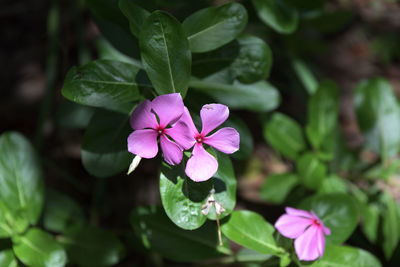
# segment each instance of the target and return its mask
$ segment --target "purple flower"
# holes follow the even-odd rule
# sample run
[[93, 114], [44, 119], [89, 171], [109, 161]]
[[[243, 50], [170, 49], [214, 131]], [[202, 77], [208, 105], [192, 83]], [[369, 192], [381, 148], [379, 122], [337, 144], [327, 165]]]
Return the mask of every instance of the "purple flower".
[[312, 261], [323, 256], [325, 245], [325, 239], [324, 235], [330, 235], [330, 229], [325, 226], [319, 218], [313, 211], [309, 212], [288, 207], [285, 208], [287, 214], [280, 216], [275, 224], [276, 229], [284, 236], [295, 240], [294, 244], [296, 253], [299, 259], [306, 261]]
[[207, 104], [202, 107], [200, 113], [202, 124], [202, 130], [200, 134], [195, 126], [188, 110], [185, 106], [184, 113], [181, 118], [180, 121], [184, 122], [190, 129], [191, 139], [192, 139], [189, 147], [184, 147], [187, 149], [194, 145], [192, 153], [187, 163], [185, 171], [189, 178], [197, 182], [205, 181], [212, 177], [216, 172], [218, 168], [218, 163], [216, 159], [204, 149], [203, 144], [209, 145], [222, 152], [229, 154], [236, 152], [239, 148], [240, 137], [238, 132], [234, 128], [228, 127], [223, 128], [208, 136], [208, 134], [223, 123], [229, 117], [229, 110], [227, 106], [220, 104]]
[[190, 136], [188, 127], [182, 122], [178, 122], [184, 111], [184, 106], [180, 93], [162, 95], [153, 99], [153, 101], [146, 100], [137, 106], [131, 115], [130, 122], [131, 126], [135, 131], [128, 136], [128, 151], [143, 158], [152, 158], [156, 156], [158, 152], [158, 145], [157, 141], [159, 136], [162, 153], [166, 162], [172, 165], [176, 165], [180, 163], [182, 159], [182, 148], [190, 147], [192, 141]]

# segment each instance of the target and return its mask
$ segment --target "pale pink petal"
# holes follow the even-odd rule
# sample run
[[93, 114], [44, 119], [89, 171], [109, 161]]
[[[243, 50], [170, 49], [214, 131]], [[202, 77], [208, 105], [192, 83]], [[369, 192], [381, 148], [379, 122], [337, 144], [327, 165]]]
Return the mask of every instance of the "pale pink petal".
[[202, 121], [202, 129], [201, 133], [203, 136], [207, 136], [206, 135], [224, 122], [225, 122], [229, 115], [229, 110], [227, 106], [220, 104], [208, 104], [203, 106], [200, 112], [201, 119]]
[[211, 146], [224, 153], [229, 154], [236, 152], [239, 148], [240, 138], [239, 133], [234, 128], [228, 127], [226, 127], [219, 130], [213, 134], [207, 137], [205, 137], [203, 142]]
[[161, 149], [162, 150], [164, 159], [168, 164], [173, 165], [177, 165], [181, 162], [183, 154], [182, 149], [175, 143], [168, 139], [165, 135], [161, 135], [160, 137], [160, 141]]
[[212, 177], [216, 172], [218, 168], [218, 163], [216, 159], [203, 148], [202, 144], [196, 143], [193, 149], [192, 154], [187, 163], [185, 171], [188, 177], [197, 182], [205, 181]]
[[318, 244], [317, 232], [319, 231], [318, 227], [312, 226], [310, 226], [305, 232], [296, 239], [294, 243], [295, 249], [297, 255], [300, 260], [309, 261], [315, 260], [319, 257]]
[[317, 230], [316, 234], [317, 238], [317, 245], [318, 249], [319, 257], [323, 257], [322, 256], [324, 252], [325, 244], [325, 238], [321, 227]]
[[322, 228], [323, 232], [327, 235], [330, 235], [331, 233], [330, 229], [326, 227], [322, 224], [322, 221], [321, 223]]
[[176, 143], [186, 150], [190, 148], [194, 145], [195, 141], [194, 137], [191, 132], [187, 124], [180, 120], [171, 128], [165, 128], [164, 133], [171, 137]]
[[306, 211], [292, 208], [290, 207], [286, 207], [285, 210], [287, 214], [296, 216], [308, 218], [312, 219], [313, 218], [312, 214]]
[[158, 124], [158, 123], [155, 116], [151, 111], [151, 103], [149, 100], [145, 100], [135, 108], [130, 118], [130, 122], [131, 126], [134, 130], [139, 130], [147, 128], [153, 128], [153, 129], [157, 128]]
[[184, 106], [182, 98], [179, 93], [174, 93], [172, 94], [161, 95], [152, 100], [152, 108], [159, 118], [160, 120], [160, 126], [165, 127], [169, 124], [177, 121], [181, 116], [184, 110]]
[[303, 234], [307, 227], [310, 226], [312, 222], [308, 219], [291, 215], [283, 214], [285, 215], [280, 216], [275, 224], [275, 228], [284, 236], [288, 238], [296, 238]]
[[146, 129], [142, 130], [137, 130], [132, 133], [128, 136], [128, 151], [143, 158], [152, 158], [156, 156], [158, 152], [158, 148], [157, 139], [158, 134], [155, 130], [151, 129]]
[[184, 122], [188, 127], [190, 130], [190, 131], [193, 136], [193, 138], [197, 135], [199, 134], [197, 129], [194, 123], [189, 111], [188, 110], [186, 106], [184, 108], [184, 112], [179, 120], [180, 121]]

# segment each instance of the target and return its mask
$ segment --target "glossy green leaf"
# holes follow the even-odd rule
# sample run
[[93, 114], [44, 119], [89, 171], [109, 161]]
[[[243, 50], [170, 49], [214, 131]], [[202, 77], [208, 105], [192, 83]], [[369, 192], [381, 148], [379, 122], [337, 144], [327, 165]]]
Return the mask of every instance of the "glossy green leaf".
[[267, 1], [263, 0], [252, 0], [253, 4], [259, 18], [267, 25], [279, 33], [284, 34], [289, 34], [293, 32], [297, 29], [298, 23], [298, 14], [296, 10], [290, 6], [286, 4], [285, 0], [271, 0]]
[[346, 246], [327, 245], [323, 257], [319, 260], [314, 262], [314, 263], [308, 266], [313, 267], [381, 267], [381, 263], [379, 261], [375, 256], [368, 252], [364, 250], [358, 248]]
[[65, 266], [67, 259], [65, 251], [61, 245], [57, 243], [55, 239], [49, 234], [39, 229], [35, 228], [31, 228], [22, 236], [13, 236], [13, 248], [14, 252], [18, 259], [26, 265], [32, 267], [58, 267]]
[[111, 233], [99, 228], [91, 226], [83, 226], [83, 225], [68, 229], [64, 236], [60, 237], [59, 240], [64, 246], [67, 252], [69, 260], [81, 266], [109, 266], [117, 264], [121, 259], [124, 253], [124, 247], [117, 237]]
[[234, 128], [239, 132], [240, 138], [240, 147], [238, 151], [231, 155], [232, 158], [237, 159], [246, 159], [250, 156], [253, 151], [254, 143], [252, 135], [249, 128], [248, 127], [243, 120], [233, 114], [230, 114], [229, 119], [224, 123], [222, 127], [230, 127]]
[[131, 223], [136, 234], [141, 237], [145, 246], [153, 251], [160, 253], [163, 256], [174, 261], [183, 262], [194, 262], [206, 259], [216, 258], [231, 253], [226, 239], [222, 247], [218, 245], [218, 240], [216, 222], [206, 222], [201, 228], [194, 230], [184, 230], [175, 225], [166, 215], [161, 207], [157, 207], [146, 208], [142, 207], [135, 210], [132, 214], [131, 219]]
[[382, 194], [382, 201], [385, 206], [385, 210], [383, 213], [383, 224], [382, 228], [383, 232], [383, 249], [386, 259], [390, 259], [399, 242], [400, 235], [399, 230], [399, 226], [400, 222], [397, 213], [397, 204], [393, 197], [386, 193]]
[[[136, 67], [142, 69], [143, 67], [140, 61], [124, 54], [117, 50], [107, 39], [101, 37], [101, 36], [97, 38], [96, 37], [95, 44], [99, 59], [115, 61], [123, 62], [134, 65]], [[151, 85], [149, 81], [148, 83], [149, 87]], [[137, 80], [140, 82], [139, 78], [135, 80]], [[139, 74], [141, 74], [140, 71]]]
[[139, 40], [143, 65], [154, 87], [158, 94], [179, 93], [184, 97], [186, 94], [191, 73], [191, 54], [188, 41], [181, 25], [173, 16], [161, 11], [155, 11], [146, 19], [142, 27]]
[[331, 230], [331, 235], [325, 237], [328, 244], [341, 244], [347, 240], [355, 229], [357, 225], [359, 217], [359, 210], [355, 200], [349, 194], [341, 194], [328, 194], [312, 196], [304, 200], [300, 203], [299, 208], [306, 210], [313, 210], [323, 222], [325, 226]]
[[324, 179], [323, 180], [317, 192], [320, 194], [340, 193], [347, 193], [347, 188], [346, 184], [343, 179], [336, 175], [332, 174]]
[[292, 66], [297, 76], [308, 93], [309, 95], [313, 95], [317, 90], [318, 86], [318, 82], [313, 74], [305, 62], [300, 59], [296, 58], [295, 57], [292, 61]]
[[371, 243], [375, 243], [376, 242], [378, 237], [379, 224], [380, 212], [379, 207], [378, 205], [371, 203], [373, 204], [362, 204], [361, 212], [362, 216], [361, 224], [361, 228], [365, 235]]
[[266, 179], [262, 186], [260, 191], [260, 195], [261, 199], [267, 202], [275, 204], [282, 204], [290, 192], [298, 183], [298, 178], [296, 174], [290, 173], [283, 173], [281, 174], [277, 174], [269, 175]]
[[183, 26], [189, 41], [191, 51], [196, 53], [210, 51], [230, 42], [238, 36], [243, 30], [247, 23], [247, 11], [240, 3], [230, 3], [225, 5], [217, 7], [211, 7], [200, 10], [185, 19]]
[[313, 153], [307, 152], [300, 157], [297, 162], [297, 170], [299, 178], [300, 183], [301, 183], [308, 188], [317, 190], [322, 183], [327, 173], [327, 169], [325, 165], [321, 162], [318, 159]]
[[[201, 211], [202, 206], [213, 191], [215, 200], [223, 206], [227, 210], [218, 217], [222, 218], [232, 212], [236, 202], [236, 180], [234, 175], [232, 163], [227, 155], [218, 152], [217, 155], [219, 167], [217, 173], [207, 181], [199, 183], [193, 181], [184, 174], [184, 165], [173, 167], [163, 162], [160, 177], [160, 192], [163, 206], [169, 218], [178, 226], [184, 229], [191, 230], [198, 228], [205, 223], [206, 217]], [[215, 211], [212, 207], [207, 217], [211, 219], [215, 219]]]
[[47, 190], [46, 195], [46, 201], [44, 211], [43, 220], [44, 228], [50, 231], [57, 232], [65, 232], [69, 228], [75, 225], [79, 224], [83, 224], [85, 220], [83, 212], [81, 208], [73, 199], [68, 196], [53, 190]]
[[230, 67], [230, 71], [232, 72], [234, 77], [239, 81], [247, 84], [256, 82], [261, 80], [265, 80], [269, 75], [272, 64], [272, 53], [268, 45], [261, 39], [254, 36], [248, 35], [243, 35], [236, 39], [240, 46], [238, 57], [234, 61]]
[[91, 175], [102, 178], [112, 176], [127, 170], [132, 159], [131, 155], [127, 149], [127, 138], [132, 131], [129, 122], [129, 117], [130, 116], [110, 111], [102, 110], [97, 110], [91, 120], [83, 138], [81, 154], [82, 154], [82, 162], [84, 167]]
[[374, 78], [361, 82], [355, 90], [354, 101], [358, 124], [366, 138], [367, 146], [377, 152], [385, 159], [395, 156], [399, 150], [400, 142], [400, 135], [396, 134], [400, 131], [400, 112], [398, 103], [391, 86], [385, 79], [379, 78]]
[[129, 22], [121, 11], [118, 5], [119, 0], [88, 0], [84, 2], [88, 7], [91, 12], [93, 18], [103, 37], [105, 37], [116, 49], [124, 54], [134, 58], [140, 57], [138, 43], [130, 31], [130, 27]]
[[0, 164], [0, 237], [10, 236], [10, 230], [20, 233], [24, 231], [30, 224], [36, 224], [38, 220], [42, 210], [44, 198], [44, 190], [42, 170], [38, 160], [38, 157], [29, 141], [23, 136], [16, 132], [4, 132], [0, 138], [0, 153], [1, 157]]
[[285, 251], [282, 248], [278, 247], [273, 236], [275, 230], [273, 226], [266, 221], [262, 216], [252, 211], [241, 210], [239, 211], [234, 211], [230, 216], [226, 222], [221, 225], [221, 229], [224, 235], [228, 237], [231, 240], [247, 248], [249, 248], [263, 254], [272, 254], [276, 255]]
[[118, 111], [125, 113], [129, 113], [133, 106], [132, 101], [141, 99], [139, 91], [139, 86], [148, 86], [145, 84], [139, 84], [136, 80], [136, 76], [139, 71], [139, 68], [131, 64], [116, 61], [104, 60], [98, 60], [89, 63], [81, 67], [73, 67], [67, 74], [62, 90], [63, 96], [72, 101], [80, 104], [103, 108]]
[[308, 106], [308, 124], [306, 128], [307, 137], [312, 145], [315, 149], [319, 149], [322, 143], [328, 136], [333, 130], [337, 123], [338, 116], [339, 110], [339, 101], [338, 88], [333, 82], [329, 81], [325, 81], [320, 84], [316, 92], [310, 99]]
[[262, 254], [254, 250], [247, 248], [243, 247], [235, 256], [235, 258], [237, 262], [264, 262], [272, 257], [274, 256], [270, 254]]
[[17, 259], [16, 261], [13, 251], [10, 249], [6, 249], [8, 250], [4, 250], [0, 251], [0, 266], [11, 267], [16, 267], [18, 266]]
[[301, 127], [298, 123], [289, 117], [283, 114], [277, 112], [272, 115], [270, 120], [265, 124], [263, 132], [264, 133], [264, 137], [273, 148], [286, 157], [292, 159], [297, 159], [300, 152], [302, 152], [306, 147]]
[[266, 112], [274, 109], [280, 104], [280, 96], [278, 90], [266, 81], [262, 81], [251, 84], [242, 84], [236, 80], [233, 84], [227, 84], [218, 82], [214, 82], [197, 80], [190, 80], [190, 87], [197, 89], [211, 96], [219, 102], [227, 105], [233, 109], [246, 109], [258, 112]]
[[119, 3], [119, 7], [122, 12], [127, 18], [129, 21], [130, 30], [133, 35], [137, 37], [139, 37], [140, 32], [142, 27], [145, 20], [150, 14], [147, 10], [135, 4], [134, 0], [120, 0]]
[[68, 128], [86, 128], [94, 112], [94, 108], [82, 105], [73, 102], [67, 101], [63, 101], [60, 105], [57, 112], [57, 122], [61, 127]]

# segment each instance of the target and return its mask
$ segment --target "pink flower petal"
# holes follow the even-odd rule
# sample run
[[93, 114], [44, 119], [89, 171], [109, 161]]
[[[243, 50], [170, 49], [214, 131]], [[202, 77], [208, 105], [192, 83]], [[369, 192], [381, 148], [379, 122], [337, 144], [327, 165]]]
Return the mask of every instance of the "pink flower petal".
[[325, 239], [322, 228], [321, 227], [317, 230], [316, 235], [317, 241], [317, 245], [319, 256], [319, 257], [323, 257], [322, 256], [324, 252], [325, 244]]
[[151, 111], [151, 103], [149, 100], [145, 100], [135, 108], [130, 118], [130, 122], [131, 126], [134, 130], [139, 130], [147, 128], [153, 128], [153, 129], [157, 128], [158, 124], [158, 123], [155, 116]]
[[292, 208], [290, 207], [286, 207], [285, 210], [287, 214], [296, 216], [303, 217], [311, 219], [313, 218], [312, 214], [306, 211]]
[[198, 143], [196, 143], [193, 149], [192, 154], [187, 163], [185, 171], [188, 177], [197, 182], [205, 181], [212, 177], [216, 172], [218, 168], [218, 163], [216, 159], [204, 149], [202, 145]]
[[194, 123], [193, 122], [192, 118], [186, 106], [184, 108], [184, 112], [179, 120], [180, 121], [184, 122], [188, 127], [190, 131], [190, 132], [193, 136], [193, 140], [195, 136], [199, 134], [197, 129]]
[[161, 151], [162, 149], [164, 159], [168, 164], [173, 165], [177, 165], [181, 162], [183, 154], [182, 149], [176, 144], [170, 140], [164, 135], [161, 135], [160, 137]]
[[158, 134], [155, 130], [151, 129], [146, 129], [142, 130], [137, 130], [132, 133], [128, 136], [128, 151], [143, 158], [152, 158], [156, 156], [158, 152], [158, 148], [157, 139]]
[[190, 148], [194, 145], [195, 141], [194, 136], [192, 135], [190, 130], [186, 123], [182, 122], [184, 121], [179, 120], [172, 128], [167, 128], [164, 130], [165, 134], [166, 134], [172, 138], [176, 143], [186, 150]]
[[295, 249], [297, 255], [300, 260], [309, 261], [311, 261], [317, 259], [320, 255], [318, 249], [318, 241], [317, 232], [319, 231], [318, 227], [312, 226], [310, 226], [305, 232], [296, 239], [294, 243]]
[[207, 137], [205, 137], [203, 142], [211, 146], [224, 153], [229, 154], [236, 152], [239, 148], [240, 138], [239, 134], [234, 128], [228, 127], [226, 127], [219, 130], [213, 134]]
[[321, 223], [322, 229], [324, 233], [324, 234], [329, 235], [331, 234], [331, 232], [329, 228], [325, 227], [322, 223], [321, 221]]
[[203, 106], [200, 112], [201, 119], [202, 121], [202, 129], [201, 133], [203, 136], [207, 136], [206, 135], [224, 122], [225, 122], [229, 115], [229, 110], [227, 106], [220, 104], [208, 104]]
[[280, 216], [275, 224], [275, 228], [284, 236], [288, 238], [296, 238], [303, 234], [307, 227], [311, 225], [313, 223], [308, 219], [291, 215], [283, 214], [285, 215]]
[[165, 127], [169, 124], [177, 121], [181, 116], [184, 110], [184, 106], [182, 98], [179, 93], [175, 93], [171, 94], [161, 95], [152, 100], [152, 108], [160, 119], [160, 126]]

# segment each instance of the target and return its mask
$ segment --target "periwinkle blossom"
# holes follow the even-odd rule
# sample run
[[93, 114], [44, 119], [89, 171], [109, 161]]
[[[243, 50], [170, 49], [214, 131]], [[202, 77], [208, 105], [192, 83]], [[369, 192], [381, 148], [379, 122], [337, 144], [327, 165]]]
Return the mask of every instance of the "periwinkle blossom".
[[284, 236], [295, 240], [294, 244], [296, 253], [299, 259], [305, 261], [312, 261], [323, 256], [325, 245], [325, 235], [330, 235], [330, 229], [324, 226], [323, 222], [319, 218], [313, 211], [309, 212], [288, 207], [286, 207], [286, 214], [280, 216], [275, 224], [275, 228]]
[[227, 120], [229, 114], [229, 110], [227, 106], [220, 104], [207, 104], [202, 107], [200, 114], [202, 125], [202, 129], [200, 134], [195, 126], [188, 110], [185, 106], [184, 113], [180, 120], [184, 122], [189, 127], [192, 139], [190, 147], [194, 145], [194, 146], [191, 156], [187, 162], [185, 170], [188, 177], [197, 182], [205, 181], [212, 177], [216, 172], [218, 168], [218, 163], [214, 156], [208, 153], [203, 146], [204, 143], [224, 153], [229, 154], [236, 152], [239, 148], [240, 138], [239, 133], [234, 128], [228, 127], [223, 128], [210, 135], [207, 135]]
[[131, 115], [130, 122], [131, 126], [135, 131], [128, 136], [128, 151], [142, 158], [152, 158], [156, 156], [158, 152], [158, 137], [165, 161], [171, 165], [176, 165], [181, 162], [183, 154], [183, 149], [191, 146], [191, 138], [188, 127], [182, 122], [178, 122], [184, 111], [184, 106], [182, 98], [179, 93], [175, 93], [158, 96], [151, 101], [147, 100], [138, 105]]

